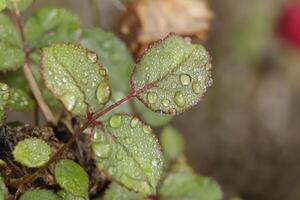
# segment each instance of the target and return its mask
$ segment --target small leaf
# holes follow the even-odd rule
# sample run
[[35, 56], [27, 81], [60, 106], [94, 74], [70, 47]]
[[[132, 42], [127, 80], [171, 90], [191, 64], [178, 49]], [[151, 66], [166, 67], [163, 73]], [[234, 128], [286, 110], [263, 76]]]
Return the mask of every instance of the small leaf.
[[15, 147], [13, 153], [15, 160], [22, 164], [23, 165], [29, 167], [34, 168], [42, 166], [48, 162], [50, 158], [52, 152], [50, 147], [47, 143], [40, 139], [36, 138], [29, 138], [31, 139], [26, 139], [18, 143]]
[[159, 193], [162, 200], [218, 200], [222, 200], [223, 194], [220, 188], [216, 182], [209, 178], [196, 175], [191, 171], [185, 170], [183, 171], [179, 171], [170, 173], [164, 181], [160, 189]]
[[105, 129], [95, 128], [95, 131], [92, 146], [96, 158], [98, 162], [97, 165], [99, 170], [103, 170], [115, 180], [125, 186], [136, 191], [146, 194], [152, 194], [156, 193], [156, 189], [162, 175], [163, 165], [163, 161], [162, 156], [158, 142], [152, 132], [151, 128], [143, 123], [137, 118], [126, 115], [116, 114], [111, 117], [105, 124]]
[[210, 57], [202, 45], [192, 44], [189, 41], [175, 35], [171, 35], [147, 51], [140, 61], [135, 67], [132, 77], [137, 95], [138, 99], [142, 101], [149, 108], [154, 111], [173, 115], [181, 113], [185, 111], [199, 102], [206, 91], [207, 87], [212, 84], [211, 73], [211, 68]]
[[9, 17], [1, 13], [0, 14], [0, 40], [19, 47], [21, 48], [21, 39], [18, 31], [12, 22]]
[[33, 2], [33, 0], [6, 0], [7, 4], [7, 7], [12, 10], [23, 11], [27, 9]]
[[7, 199], [8, 191], [6, 187], [2, 176], [1, 175], [0, 173], [0, 200], [4, 200]]
[[41, 189], [33, 189], [35, 190], [28, 191], [21, 196], [20, 199], [21, 200], [60, 200], [62, 199], [53, 192], [49, 190]]
[[24, 54], [22, 50], [20, 48], [7, 43], [0, 40], [0, 71], [14, 70], [21, 66], [24, 60]]
[[7, 6], [6, 1], [7, 0], [0, 0], [0, 11], [4, 10]]
[[75, 196], [69, 193], [64, 190], [62, 190], [58, 192], [57, 195], [59, 195], [62, 199], [63, 200], [86, 200], [86, 198], [82, 197]]
[[88, 192], [89, 182], [88, 176], [87, 174], [82, 167], [73, 161], [71, 160], [63, 159], [58, 161], [55, 168], [55, 178], [58, 184], [65, 190], [73, 195], [77, 196], [84, 197], [86, 196]]
[[47, 87], [64, 105], [68, 111], [77, 116], [85, 117], [87, 111], [95, 112], [101, 109], [108, 102], [111, 93], [107, 74], [105, 70], [101, 65], [97, 63], [97, 55], [81, 47], [70, 44], [57, 44], [43, 49], [42, 64], [42, 73]]
[[162, 147], [165, 157], [169, 160], [174, 160], [183, 153], [184, 147], [183, 139], [180, 133], [174, 128], [170, 126], [166, 126], [162, 131], [161, 136], [161, 141]]
[[146, 107], [146, 106], [139, 101], [135, 100], [134, 103], [135, 108], [137, 112], [141, 117], [142, 120], [148, 124], [154, 127], [160, 127], [165, 125], [169, 123], [173, 118], [173, 116], [168, 115], [154, 112]]
[[142, 199], [147, 200], [141, 194], [133, 192], [134, 191], [129, 191], [127, 188], [123, 187], [117, 183], [116, 182], [112, 182], [109, 187], [105, 192], [104, 196], [100, 199], [105, 200], [144, 200]]
[[33, 109], [34, 102], [33, 101], [28, 95], [27, 93], [19, 89], [11, 88], [10, 91], [10, 99], [9, 99], [7, 107], [14, 110], [23, 111], [31, 109]]
[[30, 17], [25, 25], [25, 31], [26, 37], [28, 41], [31, 46], [36, 48], [43, 47], [55, 42], [71, 42], [75, 41], [76, 36], [76, 32], [80, 25], [78, 17], [70, 12], [66, 10], [61, 8], [45, 7], [38, 10], [34, 12], [32, 16]]
[[10, 19], [5, 15], [0, 13], [0, 71], [14, 70], [21, 66], [24, 60], [24, 54], [21, 48], [21, 41], [17, 30], [14, 26]]

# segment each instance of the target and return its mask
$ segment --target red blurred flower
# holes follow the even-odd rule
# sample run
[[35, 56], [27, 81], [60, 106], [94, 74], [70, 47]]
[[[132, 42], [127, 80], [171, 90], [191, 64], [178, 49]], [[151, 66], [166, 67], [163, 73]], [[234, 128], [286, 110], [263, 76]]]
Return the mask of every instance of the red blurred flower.
[[300, 49], [300, 1], [295, 1], [288, 4], [288, 5], [284, 7], [281, 13], [281, 15], [279, 19], [278, 30], [280, 37], [292, 44], [296, 47]]

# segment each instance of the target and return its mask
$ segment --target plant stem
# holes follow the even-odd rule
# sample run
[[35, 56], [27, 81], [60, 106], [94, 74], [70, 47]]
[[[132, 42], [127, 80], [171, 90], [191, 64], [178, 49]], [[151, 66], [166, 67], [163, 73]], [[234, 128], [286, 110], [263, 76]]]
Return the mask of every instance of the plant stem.
[[72, 143], [76, 141], [80, 134], [91, 125], [96, 122], [97, 119], [113, 110], [114, 109], [125, 102], [136, 96], [136, 93], [133, 89], [132, 92], [128, 95], [111, 105], [107, 107], [95, 114], [92, 118], [87, 120], [72, 136], [50, 159], [45, 165], [37, 170], [37, 171], [30, 175], [21, 179], [17, 185], [18, 185], [18, 189], [16, 194], [15, 195], [15, 200], [17, 199], [24, 185], [29, 183], [33, 181], [38, 175], [41, 172], [49, 167], [49, 165], [57, 161], [61, 156], [69, 147]]
[[46, 118], [46, 120], [54, 125], [56, 125], [56, 121], [54, 116], [52, 112], [44, 100], [30, 68], [30, 52], [26, 46], [26, 40], [24, 31], [22, 23], [20, 17], [20, 13], [16, 11], [12, 11], [12, 13], [14, 17], [16, 25], [17, 26], [21, 36], [23, 49], [25, 56], [25, 61], [23, 67], [23, 71], [32, 93], [45, 118]]

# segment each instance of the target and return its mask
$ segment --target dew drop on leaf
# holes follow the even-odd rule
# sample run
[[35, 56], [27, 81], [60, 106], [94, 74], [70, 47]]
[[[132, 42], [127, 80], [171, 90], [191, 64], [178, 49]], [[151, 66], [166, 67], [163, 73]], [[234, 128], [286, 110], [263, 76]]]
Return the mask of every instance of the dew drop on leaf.
[[112, 147], [109, 143], [105, 144], [107, 143], [98, 143], [98, 144], [94, 146], [94, 150], [97, 157], [98, 156], [100, 158], [107, 158], [109, 157], [111, 153]]
[[107, 81], [102, 81], [99, 85], [97, 89], [97, 92], [96, 93], [98, 101], [103, 104], [107, 103], [107, 102], [109, 99], [111, 91], [110, 92], [110, 87]]
[[128, 144], [132, 144], [133, 142], [132, 138], [129, 138], [129, 137], [125, 139], [126, 143]]
[[195, 81], [193, 81], [192, 85], [192, 89], [194, 93], [199, 94], [201, 92], [201, 88], [199, 83]]
[[168, 99], [163, 99], [162, 101], [162, 105], [166, 107], [169, 106], [170, 102]]
[[157, 94], [153, 92], [149, 92], [147, 95], [148, 102], [151, 104], [155, 103], [157, 100]]
[[175, 94], [173, 99], [175, 103], [178, 107], [184, 107], [185, 103], [185, 100], [182, 92], [181, 91], [177, 91]]
[[130, 123], [131, 128], [133, 128], [137, 127], [138, 123], [139, 123], [139, 119], [137, 117], [133, 117]]
[[110, 126], [114, 128], [117, 128], [121, 126], [122, 120], [122, 116], [120, 115], [114, 115], [110, 118], [109, 122]]
[[150, 126], [146, 125], [143, 125], [142, 130], [143, 128], [144, 133], [148, 133], [148, 134], [152, 132], [150, 131], [152, 131]]
[[116, 160], [121, 161], [123, 160], [123, 156], [124, 157], [122, 152], [120, 151], [119, 150], [116, 154]]
[[92, 61], [94, 63], [96, 63], [98, 61], [98, 57], [96, 53], [91, 51], [88, 51], [87, 54], [88, 59]]
[[186, 74], [182, 74], [181, 76], [180, 74], [180, 81], [183, 86], [185, 86], [189, 85], [191, 81], [191, 77], [190, 76]]
[[75, 96], [71, 94], [67, 93], [65, 94], [61, 97], [61, 99], [62, 101], [68, 111], [72, 111], [74, 108], [76, 104], [76, 100], [77, 101]]

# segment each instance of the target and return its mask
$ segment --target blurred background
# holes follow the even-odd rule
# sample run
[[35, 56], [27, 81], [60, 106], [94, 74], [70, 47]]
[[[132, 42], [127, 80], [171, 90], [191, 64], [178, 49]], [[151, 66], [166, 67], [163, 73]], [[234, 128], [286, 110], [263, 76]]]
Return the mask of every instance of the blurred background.
[[[171, 123], [181, 131], [185, 139], [187, 156], [189, 161], [200, 174], [214, 177], [220, 184], [224, 191], [227, 199], [232, 196], [239, 196], [246, 200], [300, 200], [300, 60], [300, 1], [294, 0], [207, 0], [209, 11], [205, 29], [207, 34], [197, 34], [199, 41], [207, 47], [213, 59], [213, 71], [214, 83], [201, 103], [194, 109], [175, 118]], [[124, 15], [124, 3], [115, 0], [36, 0], [32, 10], [43, 5], [51, 5], [62, 6], [78, 14], [84, 26], [101, 26], [118, 34], [120, 33], [120, 22]]]

